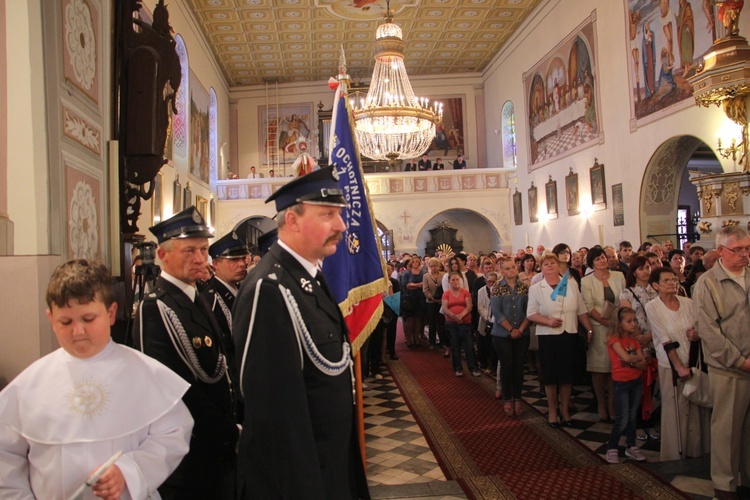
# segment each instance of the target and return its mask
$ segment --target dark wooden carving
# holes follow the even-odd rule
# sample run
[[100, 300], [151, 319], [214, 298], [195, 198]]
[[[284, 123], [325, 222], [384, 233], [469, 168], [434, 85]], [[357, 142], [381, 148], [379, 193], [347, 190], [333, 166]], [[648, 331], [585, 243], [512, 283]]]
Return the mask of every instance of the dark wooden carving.
[[149, 199], [153, 191], [153, 179], [167, 160], [164, 156], [165, 145], [169, 123], [169, 106], [177, 114], [175, 98], [181, 81], [181, 69], [167, 9], [163, 0], [159, 0], [153, 12], [153, 21], [151, 25], [134, 16], [142, 7], [139, 0], [122, 0], [118, 2], [119, 50], [119, 125], [118, 136], [120, 152], [121, 206], [121, 228], [123, 234], [133, 234], [138, 231], [137, 222], [140, 212], [140, 199]]
[[434, 256], [437, 249], [444, 244], [449, 245], [454, 253], [457, 254], [463, 250], [463, 241], [457, 238], [457, 233], [458, 229], [450, 227], [445, 223], [443, 222], [438, 224], [435, 228], [429, 230], [431, 238], [426, 244], [425, 255]]

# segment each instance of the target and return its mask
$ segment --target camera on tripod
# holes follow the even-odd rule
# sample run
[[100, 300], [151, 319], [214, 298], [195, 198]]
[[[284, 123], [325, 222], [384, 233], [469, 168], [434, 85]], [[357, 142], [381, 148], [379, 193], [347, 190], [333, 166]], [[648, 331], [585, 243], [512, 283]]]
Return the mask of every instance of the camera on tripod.
[[156, 250], [157, 246], [156, 243], [149, 241], [143, 241], [141, 242], [136, 242], [133, 246], [140, 251], [139, 256], [141, 257], [143, 265], [150, 265], [155, 263]]
[[133, 289], [133, 296], [136, 297], [138, 302], [142, 300], [147, 284], [154, 285], [156, 280], [160, 273], [160, 267], [155, 264], [156, 251], [157, 245], [151, 241], [141, 241], [133, 245], [139, 252], [139, 256], [141, 259], [141, 263], [135, 266], [134, 272]]

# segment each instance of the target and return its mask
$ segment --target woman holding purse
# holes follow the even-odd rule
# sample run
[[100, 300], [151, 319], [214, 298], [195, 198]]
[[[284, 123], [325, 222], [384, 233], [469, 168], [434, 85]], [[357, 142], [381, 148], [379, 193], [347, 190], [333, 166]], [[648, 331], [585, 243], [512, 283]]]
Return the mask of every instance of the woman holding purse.
[[[678, 295], [679, 282], [672, 268], [664, 267], [653, 270], [649, 282], [658, 293], [658, 297], [647, 304], [645, 308], [650, 325], [656, 352], [662, 400], [661, 415], [661, 438], [660, 459], [664, 461], [681, 459], [680, 450], [685, 457], [699, 457], [710, 452], [710, 409], [699, 406], [686, 399], [682, 393], [685, 381], [692, 376], [689, 366], [690, 343], [699, 341], [698, 333], [694, 327], [696, 319], [692, 300]], [[679, 380], [674, 381], [673, 377], [675, 373]], [[675, 368], [673, 373], [670, 363]], [[681, 442], [682, 450], [678, 449]]]
[[598, 406], [599, 421], [613, 423], [615, 418], [615, 413], [611, 372], [611, 363], [607, 348], [607, 342], [612, 325], [611, 320], [612, 315], [619, 303], [620, 294], [625, 287], [625, 278], [621, 272], [608, 269], [608, 263], [606, 254], [603, 248], [597, 245], [589, 250], [587, 257], [587, 265], [595, 270], [581, 280], [581, 293], [589, 314], [593, 328], [593, 335], [587, 351], [587, 370], [592, 374], [592, 383]]

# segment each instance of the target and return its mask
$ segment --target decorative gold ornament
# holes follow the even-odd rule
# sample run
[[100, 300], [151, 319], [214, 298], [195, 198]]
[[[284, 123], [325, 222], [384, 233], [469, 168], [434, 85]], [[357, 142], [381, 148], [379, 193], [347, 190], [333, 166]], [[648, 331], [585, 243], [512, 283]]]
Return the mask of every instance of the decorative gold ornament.
[[713, 205], [713, 194], [711, 189], [709, 188], [708, 188], [703, 191], [703, 193], [702, 197], [704, 205], [704, 209], [706, 213], [710, 212]]
[[731, 209], [733, 213], [736, 209], [737, 201], [739, 198], [739, 182], [733, 182], [731, 183], [725, 183], [723, 193], [724, 198]]
[[449, 244], [443, 243], [437, 247], [437, 250], [442, 251], [444, 255], [449, 255], [453, 253], [453, 249], [452, 248]]
[[739, 221], [729, 219], [731, 220], [724, 220], [722, 223], [722, 227], [730, 227], [737, 226], [739, 223]]
[[698, 224], [698, 228], [701, 233], [705, 235], [705, 234], [709, 234], [712, 232], [711, 229], [712, 223], [708, 221], [702, 221]]

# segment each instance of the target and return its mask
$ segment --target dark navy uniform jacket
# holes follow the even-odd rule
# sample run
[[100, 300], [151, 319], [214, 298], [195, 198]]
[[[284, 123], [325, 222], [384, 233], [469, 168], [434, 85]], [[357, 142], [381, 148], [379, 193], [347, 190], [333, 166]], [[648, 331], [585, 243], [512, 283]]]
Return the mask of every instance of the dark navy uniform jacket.
[[215, 383], [203, 382], [196, 377], [174, 347], [157, 305], [157, 300], [161, 301], [175, 313], [184, 329], [196, 358], [205, 372], [210, 376], [214, 374], [220, 354], [226, 355], [220, 330], [206, 303], [197, 294], [195, 303], [181, 290], [163, 277], [159, 277], [153, 290], [145, 297], [138, 310], [133, 333], [135, 348], [156, 359], [171, 369], [192, 385], [183, 398], [195, 422], [190, 443], [190, 450], [178, 468], [165, 483], [186, 492], [183, 498], [199, 498], [204, 491], [217, 491], [221, 488], [220, 481], [235, 465], [236, 456], [235, 450], [239, 432], [236, 422], [233, 392], [228, 371]]
[[[368, 490], [356, 432], [351, 370], [347, 369], [335, 376], [323, 373], [310, 360], [298, 341], [288, 306], [282, 295], [281, 286], [290, 292], [315, 346], [327, 361], [341, 361], [347, 341], [345, 323], [336, 302], [293, 256], [276, 243], [243, 282], [233, 312], [233, 333], [245, 404], [245, 416], [238, 457], [238, 494], [241, 499], [330, 499], [369, 498]], [[260, 291], [256, 304], [254, 299], [259, 286]]]

